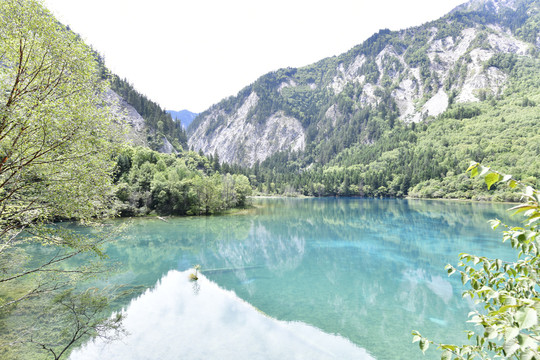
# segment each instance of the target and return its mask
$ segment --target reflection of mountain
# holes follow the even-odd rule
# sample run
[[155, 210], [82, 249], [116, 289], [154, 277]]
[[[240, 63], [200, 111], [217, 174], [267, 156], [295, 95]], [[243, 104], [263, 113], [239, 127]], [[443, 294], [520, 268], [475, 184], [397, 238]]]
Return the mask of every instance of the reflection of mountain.
[[490, 218], [504, 215], [504, 205], [424, 201], [367, 199], [273, 199], [256, 201], [257, 208], [248, 215], [222, 216], [191, 218], [172, 218], [166, 223], [153, 219], [134, 220], [124, 239], [110, 246], [106, 252], [124, 265], [111, 281], [136, 285], [152, 286], [171, 269], [185, 270], [199, 263], [206, 277], [228, 290], [234, 290], [239, 297], [278, 320], [301, 321], [331, 333], [341, 334], [380, 358], [415, 358], [418, 353], [410, 344], [410, 332], [414, 327], [444, 342], [460, 342], [464, 322], [471, 305], [461, 300], [461, 284], [457, 276], [447, 277], [443, 267], [448, 263], [456, 263], [458, 254], [462, 251], [489, 256], [505, 256], [505, 246], [501, 246], [496, 233], [492, 232], [486, 222]]
[[[502, 256], [496, 236], [485, 222], [495, 212], [493, 206], [478, 206], [474, 204], [416, 201], [359, 199], [315, 199], [293, 200], [270, 200], [268, 206], [261, 209], [255, 218], [254, 236], [261, 239], [227, 245], [219, 250], [220, 258], [233, 258], [234, 267], [258, 264], [266, 267], [224, 274], [208, 275], [221, 285], [234, 290], [244, 299], [270, 315], [282, 320], [298, 320], [317, 326], [327, 332], [341, 334], [372, 351], [377, 358], [397, 358], [410, 347], [409, 331], [414, 328], [423, 328], [437, 338], [449, 342], [462, 342], [461, 329], [471, 306], [462, 300], [460, 294], [462, 287], [457, 277], [447, 278], [443, 267], [448, 263], [455, 263], [459, 252], [466, 251], [494, 256]], [[297, 260], [293, 267], [277, 269], [267, 264], [268, 259], [261, 255], [247, 255], [243, 252], [250, 247], [254, 249], [273, 248], [281, 258]], [[287, 244], [287, 239], [304, 244], [302, 255], [294, 256], [295, 248], [281, 252], [281, 244]], [[476, 230], [482, 226], [486, 228], [485, 237]]]
[[225, 267], [231, 269], [237, 269], [237, 274], [244, 268], [248, 268], [254, 266], [259, 266], [264, 267], [274, 272], [292, 271], [299, 265], [303, 258], [305, 243], [304, 239], [295, 235], [276, 233], [269, 231], [262, 223], [258, 222], [252, 225], [248, 237], [241, 241], [228, 239], [225, 241], [218, 241], [216, 244], [216, 251], [213, 255], [225, 264]]
[[198, 291], [193, 292], [193, 284], [188, 279], [189, 271], [182, 272], [171, 271], [158, 282], [157, 286], [131, 302], [126, 311], [125, 327], [129, 334], [121, 341], [110, 343], [98, 340], [89, 343], [72, 354], [71, 360], [100, 359], [104, 360], [171, 359], [239, 359], [349, 359], [372, 360], [365, 350], [356, 346], [344, 338], [324, 333], [313, 327], [301, 323], [277, 321], [264, 315], [232, 293], [224, 290], [201, 275], [197, 281]]

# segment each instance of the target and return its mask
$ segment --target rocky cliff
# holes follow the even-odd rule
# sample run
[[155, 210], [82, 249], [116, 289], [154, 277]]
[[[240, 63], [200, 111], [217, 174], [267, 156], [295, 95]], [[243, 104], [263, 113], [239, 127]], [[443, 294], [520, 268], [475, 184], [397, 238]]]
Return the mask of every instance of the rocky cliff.
[[293, 117], [285, 115], [283, 111], [278, 111], [272, 114], [262, 122], [256, 122], [250, 121], [250, 114], [256, 107], [259, 101], [259, 97], [253, 90], [234, 112], [227, 114], [224, 110], [217, 107], [210, 111], [205, 117], [204, 121], [195, 129], [190, 138], [189, 145], [208, 154], [217, 153], [222, 161], [230, 163], [241, 162], [250, 166], [258, 161], [262, 161], [275, 152], [286, 150], [294, 151], [303, 150], [305, 145], [305, 135], [301, 123]]
[[[137, 146], [149, 147], [148, 139], [148, 135], [156, 136], [156, 131], [148, 126], [144, 118], [138, 113], [134, 107], [130, 105], [127, 101], [109, 88], [104, 95], [104, 100], [106, 105], [109, 106], [111, 115], [115, 121], [121, 128], [121, 133], [123, 133], [127, 142], [132, 145]], [[176, 151], [172, 145], [165, 136], [160, 136], [161, 142], [162, 142], [157, 150], [164, 153], [176, 153]]]

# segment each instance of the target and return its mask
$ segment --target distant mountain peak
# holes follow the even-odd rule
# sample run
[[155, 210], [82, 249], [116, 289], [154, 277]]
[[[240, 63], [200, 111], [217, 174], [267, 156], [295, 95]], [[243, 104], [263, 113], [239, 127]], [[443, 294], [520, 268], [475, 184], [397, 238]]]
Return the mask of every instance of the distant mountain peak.
[[187, 128], [195, 118], [198, 114], [185, 109], [183, 110], [178, 111], [170, 110], [166, 110], [166, 112], [170, 114], [173, 119], [175, 119], [179, 120], [184, 128], [187, 129]]

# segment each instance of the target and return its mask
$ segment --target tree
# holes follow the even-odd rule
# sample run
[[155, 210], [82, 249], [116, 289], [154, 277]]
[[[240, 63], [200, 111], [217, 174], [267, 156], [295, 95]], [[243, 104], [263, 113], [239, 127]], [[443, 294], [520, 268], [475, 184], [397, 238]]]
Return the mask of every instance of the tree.
[[[515, 227], [506, 225], [497, 220], [491, 220], [492, 228], [504, 227], [503, 242], [509, 242], [512, 247], [519, 251], [519, 261], [510, 262], [467, 254], [461, 254], [459, 266], [464, 270], [459, 271], [463, 284], [469, 284], [470, 289], [465, 291], [463, 295], [468, 296], [478, 304], [482, 305], [482, 310], [471, 313], [471, 322], [481, 328], [480, 332], [469, 331], [468, 338], [475, 338], [475, 345], [453, 345], [436, 343], [423, 337], [419, 332], [413, 331], [413, 341], [418, 341], [423, 352], [433, 343], [443, 350], [442, 359], [487, 359], [493, 357], [497, 358], [540, 359], [540, 287], [540, 227], [540, 191], [519, 181], [512, 179], [512, 176], [499, 173], [477, 163], [472, 163], [468, 170], [472, 176], [485, 176], [485, 182], [489, 189], [496, 184], [505, 184], [512, 188], [521, 187], [524, 191], [523, 198], [525, 202], [512, 208], [517, 213], [522, 213], [526, 218], [523, 226]], [[453, 266], [447, 265], [449, 276], [457, 271]]]
[[236, 185], [235, 181], [235, 177], [228, 173], [222, 176], [222, 196], [223, 204], [225, 208], [231, 208], [237, 205], [238, 201], [237, 194], [235, 190]]
[[[64, 228], [55, 226], [52, 222], [59, 219], [77, 219], [88, 224], [107, 214], [113, 199], [112, 172], [116, 138], [107, 109], [103, 105], [102, 94], [107, 84], [101, 80], [94, 52], [73, 33], [63, 26], [37, 0], [5, 0], [0, 3], [0, 268], [0, 313], [5, 314], [14, 310], [13, 305], [36, 297], [53, 297], [56, 292], [68, 288], [72, 280], [78, 280], [94, 273], [97, 268], [87, 267], [67, 270], [62, 263], [81, 253], [96, 254], [98, 260], [104, 257], [100, 247], [107, 237], [82, 235]], [[29, 244], [37, 244], [51, 249], [51, 256], [38, 263], [26, 253]]]
[[[107, 311], [110, 299], [101, 292], [95, 289], [90, 289], [81, 293], [76, 294], [71, 290], [64, 291], [55, 296], [47, 310], [60, 315], [53, 318], [47, 318], [34, 325], [39, 328], [40, 332], [31, 336], [30, 343], [42, 349], [55, 360], [61, 359], [66, 354], [70, 347], [86, 337], [99, 337], [107, 341], [118, 340], [125, 332], [121, 324], [123, 314], [119, 313], [109, 318], [101, 319], [102, 313]], [[51, 329], [55, 329], [58, 335], [53, 338], [49, 336], [41, 336]]]
[[215, 174], [212, 176], [205, 176], [201, 175], [197, 176], [193, 179], [193, 186], [197, 201], [194, 207], [193, 213], [197, 215], [209, 215], [222, 209], [223, 204], [222, 199], [222, 192], [221, 175]]
[[234, 182], [234, 186], [236, 201], [237, 206], [243, 207], [247, 205], [247, 198], [252, 195], [252, 188], [250, 184], [249, 179], [244, 175], [238, 174], [240, 175], [233, 175]]

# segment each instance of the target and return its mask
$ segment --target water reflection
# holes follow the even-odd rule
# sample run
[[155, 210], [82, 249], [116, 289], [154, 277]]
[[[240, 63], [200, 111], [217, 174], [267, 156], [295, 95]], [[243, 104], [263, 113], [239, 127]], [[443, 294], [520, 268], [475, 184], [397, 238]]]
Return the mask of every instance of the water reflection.
[[374, 359], [364, 350], [342, 337], [324, 333], [314, 327], [302, 323], [278, 321], [267, 316], [240, 299], [232, 292], [221, 289], [218, 285], [201, 275], [197, 283], [199, 287], [195, 293], [188, 278], [189, 271], [171, 271], [162, 278], [154, 289], [150, 290], [131, 302], [126, 311], [125, 325], [129, 335], [120, 342], [106, 343], [99, 340], [88, 344], [71, 354], [70, 360], [111, 359], [119, 360], [154, 359], [261, 359], [352, 359], [367, 360]]
[[[109, 247], [106, 253], [114, 260], [123, 263], [122, 270], [114, 276], [113, 282], [151, 287], [172, 269], [184, 271], [199, 263], [205, 276], [222, 288], [234, 291], [239, 297], [274, 318], [286, 321], [300, 321], [332, 334], [340, 334], [380, 359], [417, 358], [419, 354], [417, 347], [411, 343], [410, 330], [417, 329], [427, 336], [448, 343], [465, 342], [464, 323], [472, 305], [461, 298], [462, 286], [458, 276], [447, 277], [444, 267], [447, 263], [456, 264], [460, 251], [512, 260], [510, 246], [500, 242], [500, 235], [490, 229], [487, 219], [498, 217], [509, 223], [514, 221], [505, 211], [508, 205], [402, 200], [346, 199], [273, 199], [260, 201], [256, 210], [245, 216], [231, 216], [170, 219], [168, 223], [149, 219], [135, 220], [125, 239]], [[438, 353], [428, 354], [425, 359], [440, 358]], [[206, 292], [205, 287], [201, 285], [200, 296]]]

